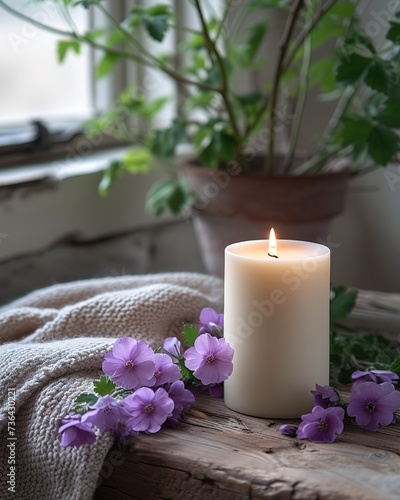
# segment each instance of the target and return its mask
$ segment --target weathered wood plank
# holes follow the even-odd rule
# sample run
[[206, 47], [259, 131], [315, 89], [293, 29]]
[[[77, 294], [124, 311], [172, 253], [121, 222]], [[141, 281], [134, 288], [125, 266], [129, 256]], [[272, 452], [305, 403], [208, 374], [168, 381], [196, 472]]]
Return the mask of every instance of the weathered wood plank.
[[360, 290], [358, 294], [356, 305], [348, 318], [346, 319], [346, 323], [357, 329], [371, 331], [376, 331], [382, 333], [396, 335], [398, 340], [400, 336], [400, 294], [391, 294], [383, 292], [375, 291]]
[[254, 418], [236, 413], [225, 407], [224, 402], [203, 395], [176, 429], [164, 429], [156, 435], [144, 435], [133, 440], [130, 451], [124, 455], [124, 463], [115, 469], [109, 478], [105, 479], [95, 495], [95, 500], [116, 499], [212, 499], [221, 500], [250, 498], [259, 499], [325, 499], [329, 500], [354, 499], [398, 499], [400, 488], [400, 431], [398, 427], [392, 426], [375, 433], [363, 431], [351, 426], [333, 445], [312, 443], [282, 436], [277, 429], [282, 421]]

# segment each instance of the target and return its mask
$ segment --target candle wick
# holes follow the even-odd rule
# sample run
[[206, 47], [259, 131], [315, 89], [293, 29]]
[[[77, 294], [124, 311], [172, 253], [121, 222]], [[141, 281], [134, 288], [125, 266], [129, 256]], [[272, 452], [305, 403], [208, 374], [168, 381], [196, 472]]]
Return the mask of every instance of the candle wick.
[[278, 256], [274, 254], [272, 254], [268, 252], [268, 256], [276, 258], [278, 258]]

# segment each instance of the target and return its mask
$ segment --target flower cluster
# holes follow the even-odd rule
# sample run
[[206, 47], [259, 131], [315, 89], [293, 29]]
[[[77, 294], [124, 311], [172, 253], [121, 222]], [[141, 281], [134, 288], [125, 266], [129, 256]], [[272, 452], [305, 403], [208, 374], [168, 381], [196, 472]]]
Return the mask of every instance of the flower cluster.
[[322, 386], [316, 385], [316, 389], [312, 391], [314, 406], [311, 413], [302, 415], [302, 421], [299, 426], [291, 425], [284, 425], [280, 427], [280, 433], [301, 439], [309, 439], [310, 441], [330, 443], [334, 442], [337, 436], [343, 432], [345, 416], [355, 419], [356, 424], [365, 430], [376, 431], [382, 426], [386, 426], [396, 422], [396, 417], [394, 412], [400, 408], [400, 392], [394, 388], [400, 378], [394, 372], [381, 370], [361, 371], [357, 370], [352, 375], [353, 383], [348, 404], [342, 402], [337, 392], [329, 386]]
[[156, 433], [164, 423], [176, 427], [180, 417], [195, 401], [193, 391], [207, 386], [212, 395], [222, 395], [222, 382], [229, 377], [233, 369], [233, 350], [222, 336], [223, 330], [223, 315], [216, 313], [212, 308], [204, 308], [200, 315], [200, 328], [190, 325], [184, 327], [185, 349], [176, 337], [167, 338], [162, 347], [154, 351], [145, 340], [138, 340], [128, 337], [118, 339], [110, 352], [105, 355], [102, 367], [104, 374], [99, 380], [94, 381], [94, 393], [78, 395], [73, 412], [62, 420], [59, 430], [62, 446], [77, 446], [94, 443], [96, 439], [96, 430], [101, 433], [111, 431], [122, 440], [128, 436], [136, 436], [139, 432]]

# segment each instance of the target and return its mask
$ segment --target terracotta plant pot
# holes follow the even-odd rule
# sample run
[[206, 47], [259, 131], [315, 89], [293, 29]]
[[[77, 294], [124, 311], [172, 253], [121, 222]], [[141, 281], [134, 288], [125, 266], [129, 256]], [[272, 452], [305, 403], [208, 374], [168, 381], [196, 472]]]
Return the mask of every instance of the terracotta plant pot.
[[240, 241], [265, 238], [273, 226], [279, 239], [297, 239], [327, 244], [333, 219], [344, 210], [349, 175], [345, 171], [303, 176], [266, 176], [259, 173], [249, 174], [238, 173], [234, 170], [217, 170], [203, 167], [193, 162], [187, 162], [183, 168], [184, 175], [191, 184], [197, 196], [193, 220], [206, 272], [223, 277], [224, 263], [224, 250], [227, 245]]

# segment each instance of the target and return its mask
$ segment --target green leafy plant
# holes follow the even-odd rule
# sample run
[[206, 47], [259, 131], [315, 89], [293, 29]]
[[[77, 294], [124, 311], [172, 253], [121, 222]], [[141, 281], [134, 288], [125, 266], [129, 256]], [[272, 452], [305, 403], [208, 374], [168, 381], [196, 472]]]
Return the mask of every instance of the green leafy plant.
[[400, 344], [389, 340], [381, 334], [373, 333], [364, 333], [352, 330], [343, 321], [355, 306], [357, 295], [357, 290], [351, 290], [341, 285], [332, 287], [332, 297], [330, 302], [331, 334], [330, 351], [331, 377], [341, 383], [349, 383], [353, 372], [357, 370], [368, 370], [375, 369], [392, 371], [400, 375]]
[[[191, 0], [193, 22], [183, 24], [169, 4], [134, 6], [123, 20], [115, 19], [101, 0], [54, 0], [65, 13], [65, 19], [71, 19], [70, 10], [78, 6], [101, 12], [106, 22], [105, 28], [79, 33], [71, 26], [71, 31], [59, 30], [30, 18], [0, 0], [0, 7], [40, 27], [62, 35], [57, 50], [60, 63], [72, 54], [78, 54], [85, 43], [102, 54], [96, 69], [98, 79], [110, 73], [119, 61], [126, 60], [160, 72], [178, 84], [181, 106], [168, 127], [157, 128], [157, 118], [169, 100], [169, 96], [149, 101], [137, 87], [129, 87], [122, 94], [114, 107], [87, 124], [89, 133], [106, 133], [133, 145], [133, 149], [120, 160], [111, 164], [100, 185], [101, 194], [106, 194], [119, 174], [125, 170], [133, 173], [146, 172], [161, 160], [168, 176], [150, 191], [148, 207], [160, 215], [166, 208], [176, 213], [195, 199], [190, 189], [178, 176], [175, 161], [178, 145], [185, 143], [191, 144], [200, 163], [211, 168], [224, 168], [228, 162], [237, 162], [244, 173], [250, 171], [251, 144], [261, 133], [265, 144], [265, 175], [318, 173], [345, 159], [351, 166], [351, 175], [357, 175], [368, 172], [377, 166], [385, 166], [396, 156], [399, 149], [400, 107], [399, 72], [400, 10], [387, 25], [384, 44], [377, 45], [376, 39], [362, 29], [357, 0], [256, 0], [215, 2], [211, 10], [206, 0]], [[307, 98], [313, 87], [318, 87], [324, 99], [335, 103], [327, 128], [315, 141], [315, 146], [300, 166], [294, 161]], [[271, 79], [246, 93], [239, 91], [237, 82], [244, 75], [271, 64], [263, 46], [269, 33], [278, 28], [268, 23], [272, 8], [282, 13], [282, 35]], [[163, 46], [169, 32], [180, 32], [179, 54], [153, 53], [142, 40], [147, 37]], [[286, 132], [287, 150], [282, 163], [276, 163], [277, 133], [283, 126]], [[246, 27], [236, 32], [228, 23], [233, 10], [242, 19], [248, 19]]]

